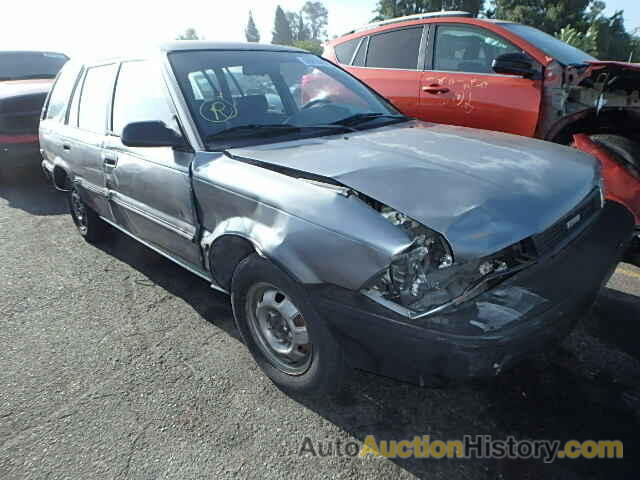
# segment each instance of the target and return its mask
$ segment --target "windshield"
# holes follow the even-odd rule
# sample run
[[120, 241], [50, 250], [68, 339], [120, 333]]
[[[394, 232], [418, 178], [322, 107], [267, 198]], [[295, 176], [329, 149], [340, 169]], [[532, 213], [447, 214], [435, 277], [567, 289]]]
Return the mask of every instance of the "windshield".
[[208, 51], [174, 52], [169, 57], [177, 78], [202, 137], [210, 149], [255, 143], [264, 143], [306, 136], [318, 136], [339, 133], [356, 129], [372, 128], [407, 119], [388, 103], [357, 80], [332, 64], [312, 54], [292, 52], [258, 51]]
[[502, 27], [516, 34], [559, 62], [564, 65], [584, 64], [585, 62], [598, 60], [596, 58], [579, 49], [572, 46], [554, 37], [535, 28], [521, 24], [511, 23], [500, 23]]
[[0, 52], [0, 80], [14, 80], [34, 78], [54, 78], [68, 59], [65, 55], [57, 53], [39, 52]]

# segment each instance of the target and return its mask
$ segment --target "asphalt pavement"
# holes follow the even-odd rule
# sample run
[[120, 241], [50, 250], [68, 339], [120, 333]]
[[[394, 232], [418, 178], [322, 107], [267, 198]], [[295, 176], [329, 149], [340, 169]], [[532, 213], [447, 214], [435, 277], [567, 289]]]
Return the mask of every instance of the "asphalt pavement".
[[[44, 183], [38, 171], [0, 187], [0, 479], [85, 479], [352, 478], [507, 479], [536, 478], [635, 478], [640, 468], [638, 429], [640, 418], [640, 269], [622, 263], [590, 312], [557, 350], [530, 360], [495, 379], [433, 388], [421, 388], [358, 371], [343, 398], [314, 401], [284, 395], [261, 373], [238, 337], [227, 297], [209, 288], [208, 284], [116, 231], [108, 242], [98, 247], [85, 243], [74, 229], [63, 195]], [[624, 460], [559, 460], [555, 462], [466, 459], [462, 460], [354, 458], [345, 454], [320, 457], [300, 452], [306, 437], [316, 445], [322, 442], [361, 443], [369, 433], [380, 439], [400, 439], [426, 435], [440, 439], [458, 439], [467, 434], [520, 439], [618, 439], [624, 442]]]

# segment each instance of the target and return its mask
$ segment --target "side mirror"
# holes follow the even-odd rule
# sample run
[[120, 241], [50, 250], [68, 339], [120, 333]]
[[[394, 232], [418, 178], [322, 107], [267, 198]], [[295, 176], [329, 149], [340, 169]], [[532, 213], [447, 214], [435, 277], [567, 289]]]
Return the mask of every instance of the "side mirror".
[[173, 130], [167, 127], [165, 123], [160, 121], [145, 121], [129, 123], [125, 126], [122, 133], [121, 140], [124, 145], [131, 147], [182, 147], [186, 146], [186, 142], [182, 136]]
[[492, 63], [492, 67], [495, 72], [500, 74], [517, 75], [527, 78], [533, 77], [537, 72], [533, 60], [523, 53], [505, 53], [495, 58]]

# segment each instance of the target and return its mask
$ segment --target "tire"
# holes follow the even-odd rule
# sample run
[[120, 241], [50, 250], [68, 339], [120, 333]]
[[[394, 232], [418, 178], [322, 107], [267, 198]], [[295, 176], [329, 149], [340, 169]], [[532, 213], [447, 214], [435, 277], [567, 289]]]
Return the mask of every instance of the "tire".
[[622, 164], [640, 178], [640, 143], [623, 136], [604, 134], [592, 135], [590, 138], [595, 142], [611, 151], [618, 160]]
[[96, 243], [104, 239], [107, 233], [107, 226], [92, 209], [87, 206], [81, 198], [75, 184], [68, 193], [68, 203], [71, 217], [81, 236], [89, 243]]
[[323, 320], [315, 310], [307, 294], [299, 284], [270, 262], [256, 254], [252, 254], [240, 262], [234, 273], [231, 288], [233, 311], [237, 326], [248, 349], [264, 373], [282, 390], [288, 393], [317, 397], [340, 394], [349, 369], [345, 364], [343, 352]]

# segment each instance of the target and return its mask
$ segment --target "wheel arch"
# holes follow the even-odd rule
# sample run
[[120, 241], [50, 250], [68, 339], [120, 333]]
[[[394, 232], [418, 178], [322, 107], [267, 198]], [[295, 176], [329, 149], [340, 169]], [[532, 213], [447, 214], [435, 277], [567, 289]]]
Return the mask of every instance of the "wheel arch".
[[67, 164], [59, 159], [55, 159], [52, 171], [52, 181], [55, 188], [61, 191], [65, 191], [66, 192], [70, 191], [73, 178], [71, 171]]

